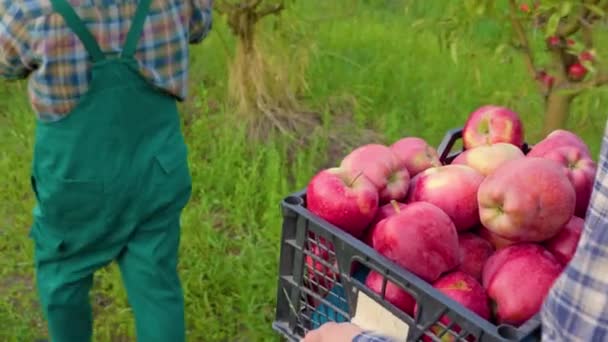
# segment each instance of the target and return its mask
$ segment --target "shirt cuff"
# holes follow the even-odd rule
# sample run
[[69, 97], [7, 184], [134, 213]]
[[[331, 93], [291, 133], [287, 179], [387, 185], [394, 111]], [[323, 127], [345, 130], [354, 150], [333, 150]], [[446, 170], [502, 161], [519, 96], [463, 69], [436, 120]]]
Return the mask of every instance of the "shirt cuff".
[[363, 331], [363, 332], [357, 335], [353, 338], [352, 342], [395, 342], [393, 339], [371, 331]]

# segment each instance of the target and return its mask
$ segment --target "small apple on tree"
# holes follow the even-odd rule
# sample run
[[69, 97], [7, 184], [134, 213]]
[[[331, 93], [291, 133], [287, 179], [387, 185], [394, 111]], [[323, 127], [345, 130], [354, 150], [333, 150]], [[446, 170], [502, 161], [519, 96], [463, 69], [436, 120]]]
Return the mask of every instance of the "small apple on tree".
[[[564, 128], [567, 120], [572, 101], [583, 92], [608, 84], [608, 66], [594, 48], [598, 43], [596, 37], [606, 29], [600, 25], [605, 24], [608, 11], [608, 0], [545, 0], [539, 1], [497, 0], [469, 0], [466, 7], [474, 16], [490, 16], [502, 19], [510, 23], [517, 48], [521, 50], [529, 75], [537, 82], [539, 90], [545, 101], [544, 133], [548, 133], [556, 129]], [[538, 44], [533, 38], [539, 35], [532, 33], [542, 29], [544, 43]], [[550, 62], [540, 64], [546, 59]]]

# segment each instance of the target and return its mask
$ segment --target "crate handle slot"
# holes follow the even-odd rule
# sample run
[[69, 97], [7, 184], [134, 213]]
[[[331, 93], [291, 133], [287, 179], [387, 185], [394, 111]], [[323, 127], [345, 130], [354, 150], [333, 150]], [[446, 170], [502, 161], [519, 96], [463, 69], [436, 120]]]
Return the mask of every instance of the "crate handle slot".
[[497, 330], [499, 335], [504, 338], [508, 340], [516, 341], [519, 339], [518, 332], [516, 328], [510, 325], [503, 325], [505, 324], [498, 326]]
[[302, 198], [297, 196], [290, 196], [286, 198], [285, 197], [285, 202], [290, 205], [296, 206], [300, 206], [303, 205], [304, 202]]

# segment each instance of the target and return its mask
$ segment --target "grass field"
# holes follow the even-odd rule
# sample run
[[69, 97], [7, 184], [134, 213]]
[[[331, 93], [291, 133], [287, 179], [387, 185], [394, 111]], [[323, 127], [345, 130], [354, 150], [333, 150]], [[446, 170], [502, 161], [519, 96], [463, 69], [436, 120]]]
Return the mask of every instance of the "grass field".
[[[451, 36], [452, 47], [446, 43], [447, 32], [435, 25], [441, 17], [458, 8], [458, 1], [427, 1], [411, 2], [390, 0], [329, 1], [299, 1], [279, 24], [285, 29], [281, 41], [272, 46], [285, 52], [305, 51], [308, 63], [303, 75], [308, 85], [302, 97], [307, 108], [326, 114], [323, 127], [315, 133], [314, 143], [302, 147], [288, 160], [287, 149], [291, 141], [277, 137], [264, 145], [247, 143], [237, 122], [227, 115], [231, 109], [226, 105], [227, 63], [233, 44], [231, 34], [218, 16], [213, 32], [203, 44], [192, 50], [191, 97], [182, 107], [189, 146], [194, 187], [193, 197], [184, 214], [180, 269], [186, 296], [189, 341], [270, 341], [279, 339], [269, 327], [273, 319], [281, 221], [278, 203], [282, 197], [305, 186], [310, 176], [319, 168], [331, 164], [345, 152], [331, 148], [324, 137], [328, 131], [337, 131], [332, 119], [339, 115], [347, 117], [358, 127], [374, 130], [387, 142], [408, 135], [420, 136], [436, 146], [446, 130], [461, 125], [467, 114], [480, 105], [494, 103], [510, 106], [521, 114], [525, 124], [527, 141], [535, 142], [540, 138], [542, 103], [516, 52], [498, 49], [498, 39], [510, 30], [487, 20]], [[38, 309], [32, 273], [32, 245], [28, 237], [33, 201], [29, 186], [29, 176], [34, 120], [25, 96], [26, 83], [2, 84], [0, 88], [0, 259], [0, 341], [27, 341], [45, 335], [45, 326]], [[113, 265], [97, 274], [92, 296], [95, 306], [95, 341], [132, 341], [134, 334], [134, 325], [117, 268]], [[567, 128], [581, 134], [596, 156], [606, 119], [607, 92], [582, 97], [576, 102]], [[264, 33], [274, 34], [270, 19]], [[342, 135], [358, 135], [353, 128]]]

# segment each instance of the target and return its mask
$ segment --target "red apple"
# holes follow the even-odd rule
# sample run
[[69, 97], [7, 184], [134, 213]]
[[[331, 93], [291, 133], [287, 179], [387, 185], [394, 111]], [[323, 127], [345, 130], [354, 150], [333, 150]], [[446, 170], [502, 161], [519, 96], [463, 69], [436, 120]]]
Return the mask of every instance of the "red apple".
[[448, 215], [435, 205], [425, 202], [417, 202], [408, 205], [398, 213], [379, 222], [373, 234], [373, 246], [379, 253], [428, 282], [434, 282], [441, 274], [457, 267], [459, 263], [458, 236], [454, 225]]
[[562, 228], [558, 234], [549, 240], [545, 241], [544, 245], [556, 258], [562, 265], [568, 264], [576, 252], [579, 241], [583, 231], [585, 222], [581, 217], [573, 216], [569, 222]]
[[506, 143], [495, 143], [497, 144], [479, 146], [465, 151], [458, 155], [451, 164], [463, 164], [471, 167], [483, 175], [486, 176], [492, 173], [501, 165], [507, 161], [525, 157], [525, 156], [521, 149], [512, 144]]
[[438, 154], [435, 148], [431, 147], [425, 140], [417, 137], [407, 137], [399, 140], [392, 144], [390, 147], [395, 155], [400, 167], [406, 167], [411, 177], [431, 167], [437, 166], [441, 165]]
[[477, 231], [477, 234], [484, 239], [491, 243], [495, 250], [499, 250], [511, 245], [515, 244], [516, 242], [504, 238], [492, 232], [486, 228], [482, 226], [480, 226]]
[[591, 51], [584, 51], [580, 54], [579, 58], [581, 62], [589, 61], [593, 61], [594, 59], [594, 53]]
[[[337, 271], [337, 265], [334, 252], [333, 245], [322, 239], [318, 244], [314, 243], [309, 244], [309, 254], [306, 255], [306, 260], [308, 272], [308, 278], [315, 287], [320, 285], [328, 291], [336, 281], [337, 276], [333, 270], [331, 264]], [[317, 256], [314, 258], [310, 255]]]
[[504, 107], [492, 105], [487, 105], [479, 108], [470, 114], [463, 128], [463, 140], [464, 148], [467, 149], [483, 145], [488, 145], [500, 142], [510, 143], [518, 147], [522, 147], [524, 136], [523, 125], [519, 116], [516, 112]]
[[545, 87], [549, 88], [549, 89], [553, 87], [555, 80], [555, 78], [551, 75], [543, 71], [544, 72], [541, 72], [538, 79], [542, 82]]
[[554, 160], [560, 164], [563, 165], [571, 182], [574, 187], [576, 195], [576, 200], [575, 215], [581, 217], [585, 217], [592, 193], [597, 167], [596, 163], [589, 157], [584, 154], [579, 148], [571, 146], [564, 146], [550, 151], [545, 154], [543, 158]]
[[537, 77], [536, 79], [542, 82], [545, 87], [550, 89], [553, 86], [555, 79], [552, 75], [548, 74], [547, 72], [543, 70], [544, 71], [540, 71], [537, 73]]
[[386, 187], [390, 175], [394, 166], [394, 157], [391, 150], [386, 146], [379, 144], [368, 144], [356, 148], [347, 155], [341, 162], [340, 167], [351, 172], [351, 174], [357, 174], [361, 172], [376, 186], [379, 191]]
[[331, 168], [320, 171], [312, 178], [308, 184], [306, 197], [307, 207], [311, 212], [351, 234], [356, 237], [360, 237], [366, 228], [375, 216], [378, 209], [378, 191], [374, 184], [364, 175], [350, 176], [346, 170], [341, 168]]
[[[310, 238], [306, 247], [305, 257], [306, 265], [306, 276], [305, 281], [307, 286], [311, 291], [319, 296], [324, 297], [328, 294], [339, 279], [337, 272], [338, 268], [333, 245], [321, 237], [315, 240], [314, 234], [309, 233]], [[310, 305], [317, 307], [321, 301], [314, 296], [310, 295], [306, 297]]]
[[552, 254], [541, 246], [531, 243], [521, 243], [498, 251], [488, 259], [483, 272], [483, 284], [489, 298], [493, 302], [498, 323], [503, 324], [510, 324], [517, 327], [538, 313], [546, 296], [554, 282], [563, 270], [562, 266]]
[[494, 252], [494, 248], [490, 242], [479, 236], [469, 232], [459, 233], [459, 241], [460, 261], [459, 270], [468, 274], [477, 280], [481, 282], [481, 274], [486, 261]]
[[587, 69], [580, 63], [578, 62], [571, 65], [568, 70], [568, 73], [571, 78], [575, 80], [580, 80], [584, 78], [587, 73]]
[[484, 178], [481, 174], [469, 166], [463, 165], [445, 165], [443, 166], [430, 168], [417, 175], [412, 187], [408, 196], [407, 203], [422, 201], [432, 203], [444, 211], [452, 220], [459, 231], [463, 231], [473, 227], [479, 223], [479, 218], [477, 200], [477, 190]]
[[561, 43], [561, 39], [559, 37], [555, 36], [552, 36], [548, 38], [548, 42], [550, 46], [555, 47], [559, 46]]
[[542, 157], [550, 151], [565, 146], [571, 146], [578, 147], [582, 153], [591, 158], [591, 154], [587, 145], [582, 139], [575, 134], [569, 131], [561, 129], [557, 129], [548, 134], [545, 138], [535, 145], [532, 148], [527, 155], [529, 157]]
[[391, 202], [380, 207], [375, 217], [370, 224], [369, 227], [366, 231], [363, 241], [368, 245], [373, 247], [372, 239], [374, 230], [377, 224], [382, 220], [399, 212], [404, 208], [405, 208], [406, 204], [402, 203], [392, 200]]
[[479, 205], [479, 212], [482, 225], [497, 235], [512, 241], [526, 241], [539, 242], [553, 237], [564, 226], [574, 213], [576, 199], [574, 190], [565, 170], [561, 165], [552, 160], [541, 158], [527, 157], [510, 161], [504, 164], [482, 182], [477, 193]]
[[388, 182], [386, 187], [380, 191], [379, 196], [380, 203], [384, 204], [388, 203], [392, 200], [404, 200], [406, 197], [409, 190], [410, 179], [411, 179], [407, 168], [403, 167], [404, 168], [395, 168], [389, 177]]
[[[460, 271], [454, 271], [443, 276], [432, 285], [442, 293], [487, 321], [490, 319], [490, 309], [489, 300], [482, 285], [475, 279], [468, 274]], [[460, 340], [455, 337], [461, 332], [461, 328], [457, 323], [451, 327], [451, 331], [446, 332], [439, 340], [446, 342], [454, 342]], [[433, 326], [429, 329], [436, 335], [439, 335], [444, 329], [438, 324]], [[445, 315], [440, 318], [440, 322], [445, 326], [449, 325], [452, 321]], [[470, 335], [465, 339], [468, 341], [475, 341], [474, 336]], [[423, 341], [431, 341], [430, 337], [424, 335]], [[418, 307], [414, 308], [417, 312]]]
[[[489, 301], [484, 289], [480, 282], [468, 274], [460, 271], [455, 271], [443, 276], [432, 285], [444, 294], [487, 321], [490, 319], [490, 310]], [[449, 319], [444, 316], [444, 323], [449, 325]]]
[[361, 172], [370, 179], [372, 183], [376, 186], [379, 193], [379, 199], [380, 203], [388, 203], [391, 199], [399, 200], [404, 199], [409, 188], [410, 175], [406, 167], [400, 167], [394, 154], [389, 147], [379, 144], [367, 144], [357, 148], [347, 155], [342, 161], [340, 167], [349, 171], [351, 176], [357, 175]]
[[[387, 280], [384, 295], [384, 299], [412, 317], [413, 316], [414, 308], [416, 303], [413, 296], [405, 290], [393, 283]], [[384, 277], [380, 274], [372, 270], [367, 277], [365, 283], [368, 288], [382, 297], [383, 292], [382, 292]]]

